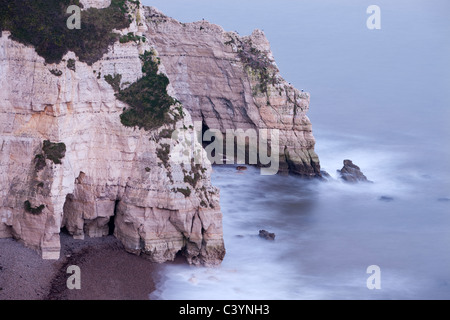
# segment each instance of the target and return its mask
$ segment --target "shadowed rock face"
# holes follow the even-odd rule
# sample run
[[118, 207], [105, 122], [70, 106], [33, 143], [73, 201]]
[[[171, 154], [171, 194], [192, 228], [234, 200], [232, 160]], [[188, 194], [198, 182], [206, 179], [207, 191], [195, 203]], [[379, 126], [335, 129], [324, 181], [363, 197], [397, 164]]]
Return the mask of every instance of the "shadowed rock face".
[[341, 180], [342, 179], [347, 182], [353, 183], [362, 182], [370, 182], [367, 178], [361, 171], [359, 167], [354, 164], [351, 160], [344, 160], [344, 167], [340, 170], [337, 171], [340, 173]]
[[[157, 262], [172, 260], [178, 252], [182, 252], [190, 264], [216, 265], [221, 262], [225, 254], [222, 230], [222, 217], [219, 200], [219, 192], [210, 182], [211, 165], [204, 154], [200, 170], [192, 166], [189, 160], [183, 166], [168, 156], [163, 158], [161, 154], [184, 141], [174, 141], [160, 133], [163, 129], [186, 128], [193, 126], [188, 110], [184, 110], [185, 117], [157, 130], [148, 131], [125, 127], [121, 124], [120, 115], [128, 106], [116, 99], [112, 86], [104, 80], [105, 75], [121, 74], [122, 89], [142, 77], [140, 54], [151, 49], [150, 44], [141, 42], [115, 43], [104, 57], [90, 66], [80, 60], [70, 51], [59, 64], [46, 64], [34, 49], [9, 39], [8, 32], [4, 31], [0, 40], [0, 238], [14, 237], [26, 245], [39, 251], [44, 259], [58, 259], [60, 252], [60, 229], [64, 227], [77, 239], [104, 236], [114, 229], [114, 235], [123, 243], [126, 250]], [[136, 18], [143, 15], [141, 8], [133, 13], [133, 23], [123, 34], [131, 32], [141, 35], [147, 30], [145, 24], [137, 25]], [[58, 153], [58, 161], [53, 161], [45, 152], [49, 146], [62, 146], [63, 142], [65, 153]], [[185, 177], [199, 171], [194, 185]], [[170, 84], [167, 90], [170, 95], [176, 95]], [[185, 193], [177, 191], [190, 189]], [[73, 64], [67, 63], [72, 58]]]
[[321, 176], [319, 159], [314, 150], [315, 142], [312, 132], [312, 125], [306, 114], [310, 103], [310, 95], [296, 89], [282, 78], [273, 58], [269, 42], [262, 31], [256, 30], [249, 37], [241, 37], [233, 32], [226, 32], [220, 27], [205, 21], [184, 24], [170, 18], [153, 8], [146, 8], [145, 12], [148, 28], [147, 37], [156, 47], [178, 98], [190, 112], [194, 121], [200, 121], [210, 129], [219, 129], [224, 135], [227, 129], [280, 129], [280, 161], [281, 171], [287, 171], [307, 177]]

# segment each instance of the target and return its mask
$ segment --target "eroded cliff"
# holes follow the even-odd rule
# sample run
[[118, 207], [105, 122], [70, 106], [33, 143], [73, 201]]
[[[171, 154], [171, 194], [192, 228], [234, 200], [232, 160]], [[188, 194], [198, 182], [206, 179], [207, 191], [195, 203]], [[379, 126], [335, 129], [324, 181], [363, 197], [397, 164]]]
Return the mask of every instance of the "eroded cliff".
[[315, 144], [311, 123], [307, 115], [310, 103], [310, 93], [301, 92], [285, 81], [280, 74], [271, 51], [269, 42], [262, 31], [256, 30], [249, 36], [241, 37], [234, 32], [226, 32], [219, 26], [203, 21], [192, 23], [181, 23], [163, 14], [155, 8], [147, 7], [145, 13], [148, 29], [145, 34], [155, 44], [178, 98], [190, 112], [194, 121], [202, 121], [208, 129], [217, 129], [225, 134], [227, 129], [280, 129], [279, 153], [280, 157], [280, 171], [287, 171], [306, 177], [321, 177], [319, 159], [314, 150]]
[[[9, 31], [4, 31], [0, 40], [0, 219], [0, 237], [14, 237], [28, 246], [40, 251], [45, 259], [58, 259], [60, 251], [59, 235], [63, 227], [76, 238], [104, 236], [111, 232], [122, 241], [127, 251], [143, 255], [156, 262], [171, 260], [181, 251], [190, 263], [212, 265], [220, 263], [225, 253], [222, 232], [222, 220], [218, 190], [210, 184], [211, 165], [205, 156], [201, 165], [173, 162], [169, 152], [174, 145], [184, 142], [172, 140], [165, 132], [180, 128], [190, 128], [192, 123], [189, 113], [176, 102], [166, 115], [170, 121], [161, 127], [148, 130], [123, 125], [120, 116], [129, 106], [116, 97], [111, 79], [119, 79], [118, 86], [123, 89], [135, 83], [144, 76], [141, 57], [150, 52], [157, 58], [157, 53], [148, 41], [116, 41], [102, 58], [90, 65], [82, 61], [70, 50], [59, 63], [47, 64], [32, 46], [27, 46], [11, 39]], [[129, 28], [121, 30], [121, 34], [143, 35], [147, 26], [139, 22], [142, 6], [129, 12], [132, 18]], [[169, 84], [166, 89], [169, 95], [176, 96]], [[196, 176], [195, 184], [186, 177]], [[164, 72], [164, 66], [158, 65], [159, 72]]]

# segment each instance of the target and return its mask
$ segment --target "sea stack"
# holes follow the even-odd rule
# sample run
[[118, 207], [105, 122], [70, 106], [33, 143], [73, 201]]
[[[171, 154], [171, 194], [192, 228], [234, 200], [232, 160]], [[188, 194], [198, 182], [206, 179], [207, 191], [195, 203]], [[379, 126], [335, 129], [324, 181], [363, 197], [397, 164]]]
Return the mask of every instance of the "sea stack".
[[365, 182], [370, 182], [364, 174], [362, 173], [361, 169], [350, 160], [344, 160], [344, 166], [341, 170], [337, 170], [340, 175], [341, 179], [345, 181], [350, 183]]

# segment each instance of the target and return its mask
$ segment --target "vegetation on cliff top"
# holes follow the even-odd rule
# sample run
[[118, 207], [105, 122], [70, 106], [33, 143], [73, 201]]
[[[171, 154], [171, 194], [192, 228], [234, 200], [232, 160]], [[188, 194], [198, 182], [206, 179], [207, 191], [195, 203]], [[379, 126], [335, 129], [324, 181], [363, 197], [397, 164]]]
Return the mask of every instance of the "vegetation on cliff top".
[[146, 42], [146, 38], [143, 36], [134, 35], [134, 33], [130, 32], [127, 35], [121, 36], [119, 40], [121, 44], [122, 43], [125, 43], [133, 41], [137, 43], [140, 43], [141, 41], [145, 43]]
[[[113, 29], [123, 29], [129, 27], [131, 16], [128, 11], [128, 5], [140, 5], [139, 1], [125, 0], [111, 0], [111, 5], [107, 8], [102, 9], [90, 8], [81, 12], [81, 29], [68, 29], [67, 20], [71, 14], [67, 14], [66, 10], [71, 5], [82, 7], [80, 0], [0, 0], [0, 30], [10, 30], [12, 39], [24, 44], [34, 46], [38, 54], [44, 58], [47, 63], [59, 63], [68, 51], [74, 51], [81, 61], [91, 64], [100, 59], [108, 50], [108, 46], [117, 41], [124, 43], [129, 41], [146, 42], [145, 38], [130, 33], [124, 36], [114, 33]], [[121, 116], [121, 121], [124, 126], [142, 128], [148, 131], [174, 121], [169, 116], [169, 110], [177, 101], [168, 95], [166, 90], [170, 80], [163, 74], [158, 74], [159, 58], [155, 57], [153, 52], [145, 52], [141, 57], [143, 64], [142, 69], [144, 76], [124, 90], [120, 90], [121, 75], [105, 75], [105, 80], [112, 85], [117, 94], [117, 98], [130, 106]], [[66, 66], [75, 72], [75, 60], [69, 59]], [[61, 71], [52, 68], [51, 73], [57, 76], [63, 75]], [[184, 116], [180, 110], [178, 114], [174, 114], [175, 121]], [[99, 72], [98, 78], [102, 77]]]
[[180, 192], [181, 193], [187, 198], [191, 195], [192, 192], [190, 188], [189, 187], [187, 188], [178, 188], [177, 187], [176, 192]]
[[112, 0], [110, 7], [102, 9], [90, 8], [81, 12], [81, 29], [68, 30], [67, 19], [72, 15], [65, 12], [70, 5], [83, 6], [78, 0], [0, 0], [0, 30], [10, 30], [12, 39], [21, 43], [34, 46], [38, 54], [44, 58], [47, 63], [59, 63], [64, 55], [69, 51], [74, 51], [81, 61], [91, 64], [98, 60], [107, 52], [108, 46], [119, 39], [119, 35], [112, 32], [114, 28], [119, 30], [129, 27], [131, 21], [127, 15], [128, 9], [126, 0]]

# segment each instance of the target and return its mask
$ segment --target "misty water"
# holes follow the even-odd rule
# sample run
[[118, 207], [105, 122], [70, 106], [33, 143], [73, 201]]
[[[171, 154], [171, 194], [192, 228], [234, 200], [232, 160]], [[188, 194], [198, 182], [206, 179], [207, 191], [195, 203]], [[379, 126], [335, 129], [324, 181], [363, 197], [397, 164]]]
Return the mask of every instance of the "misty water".
[[[242, 34], [250, 34], [253, 28], [263, 28], [271, 43], [275, 58], [283, 76], [297, 87], [311, 93], [311, 118], [321, 164], [335, 179], [328, 182], [306, 181], [294, 176], [261, 176], [257, 167], [240, 174], [233, 166], [214, 166], [213, 183], [220, 188], [225, 240], [227, 254], [220, 268], [200, 268], [183, 265], [168, 265], [163, 268], [157, 290], [149, 298], [169, 299], [450, 299], [450, 21], [448, 15], [450, 4], [446, 1], [376, 1], [382, 10], [382, 30], [366, 29], [366, 9], [372, 1], [265, 1], [201, 1], [143, 1], [184, 22], [206, 19], [221, 25], [227, 30], [237, 30]], [[336, 170], [341, 168], [343, 159], [352, 159], [374, 184], [349, 185], [339, 181]], [[368, 290], [366, 267], [377, 264], [381, 270], [381, 290]], [[257, 237], [261, 228], [277, 234], [273, 243]]]

